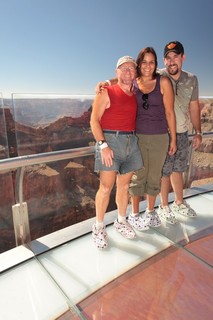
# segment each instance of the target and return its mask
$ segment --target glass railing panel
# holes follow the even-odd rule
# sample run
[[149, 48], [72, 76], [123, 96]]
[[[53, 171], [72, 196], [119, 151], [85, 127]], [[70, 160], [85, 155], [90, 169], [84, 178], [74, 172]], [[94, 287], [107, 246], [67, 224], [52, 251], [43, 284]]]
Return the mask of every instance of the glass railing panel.
[[[87, 147], [94, 144], [94, 140], [90, 129], [89, 121], [93, 96], [35, 95], [13, 95], [12, 101], [6, 101], [7, 117], [7, 136], [10, 136], [8, 149], [10, 157], [17, 155], [21, 156], [38, 153], [45, 153], [72, 148]], [[98, 188], [99, 180], [98, 176], [93, 172], [94, 164], [94, 156], [80, 157], [73, 159], [26, 167], [23, 186], [23, 201], [26, 201], [28, 206], [32, 240], [65, 227], [87, 219], [95, 215], [94, 199]], [[207, 107], [212, 111], [212, 98], [204, 99], [200, 101], [202, 110]], [[113, 190], [108, 211], [112, 211], [115, 207]], [[202, 123], [202, 130], [207, 133], [210, 127], [206, 128], [207, 117], [202, 114], [205, 119]], [[15, 172], [13, 172], [13, 177], [15, 182]], [[197, 174], [198, 170], [192, 171]], [[195, 180], [196, 176], [192, 178]]]
[[[86, 156], [67, 160], [65, 160], [26, 168], [23, 186], [23, 198], [28, 207], [31, 236], [31, 240], [33, 240], [58, 230], [91, 218], [95, 216], [95, 197], [99, 183], [98, 175], [94, 173], [94, 156]], [[108, 211], [115, 209], [115, 201], [114, 203], [115, 190], [112, 190], [110, 203], [108, 207]]]
[[190, 161], [189, 168], [188, 186], [197, 186], [202, 184], [213, 183], [213, 97], [206, 98], [200, 98], [201, 116], [201, 128], [203, 133], [204, 133], [201, 146], [196, 150], [192, 150]]
[[212, 213], [213, 193], [203, 193], [205, 185], [207, 190], [213, 183], [213, 97], [200, 97], [201, 121], [201, 127], [203, 134], [201, 146], [196, 150], [192, 150], [190, 160], [186, 186], [189, 188], [193, 187], [202, 193], [200, 195], [187, 200], [197, 213], [197, 217], [192, 222], [190, 218], [189, 221], [184, 221], [182, 230], [184, 230], [185, 238], [182, 243], [186, 249], [192, 252], [192, 254], [197, 255], [202, 260], [210, 264], [211, 259], [209, 255], [211, 251], [210, 240], [212, 236], [213, 225], [212, 220]]
[[[95, 216], [95, 208], [94, 201], [99, 183], [99, 179], [98, 175], [94, 173], [94, 155], [86, 157], [81, 157], [64, 161], [60, 161], [26, 167], [23, 182], [23, 201], [27, 203], [29, 214], [29, 220], [31, 235], [31, 240], [33, 240], [76, 223], [77, 223]], [[90, 129], [90, 119], [91, 107], [93, 100], [93, 96], [74, 96], [20, 95], [13, 95], [13, 108], [12, 112], [14, 120], [14, 124], [16, 135], [17, 153], [19, 156], [86, 147], [94, 145], [94, 139]], [[110, 204], [108, 208], [109, 211], [115, 208], [114, 197], [114, 189], [111, 196]]]
[[[1, 188], [0, 197], [0, 253], [1, 253], [14, 247], [15, 245], [15, 240], [13, 224], [12, 213], [12, 206], [14, 203], [14, 196], [13, 179], [11, 171], [0, 171], [0, 184]], [[8, 111], [7, 104], [0, 95], [0, 161], [4, 159], [8, 158], [9, 154], [8, 145], [8, 136], [6, 128], [6, 120], [8, 120]], [[8, 133], [10, 133], [10, 128], [8, 128]]]
[[6, 128], [5, 114], [5, 112], [7, 116], [7, 111], [4, 105], [3, 99], [0, 93], [0, 159], [3, 159], [8, 158], [9, 153], [8, 150], [8, 140]]
[[13, 104], [14, 125], [16, 134], [17, 152], [19, 156], [52, 151], [76, 148], [81, 147], [88, 146], [93, 140], [90, 128], [90, 119], [91, 107], [94, 96], [78, 95], [80, 96], [68, 95], [41, 95], [13, 94], [12, 104]]
[[1, 253], [12, 248], [16, 246], [15, 239], [13, 222], [12, 211], [12, 205], [15, 203], [14, 198], [13, 181], [11, 172], [0, 172], [0, 183], [1, 187], [0, 198], [0, 253]]
[[97, 176], [93, 172], [93, 168], [94, 156], [86, 157], [50, 163], [27, 168], [26, 169], [24, 181], [24, 201], [26, 201], [28, 206], [29, 218], [31, 233], [31, 240], [33, 240], [76, 223], [80, 222], [93, 217], [95, 213], [94, 204], [95, 195], [98, 184]]

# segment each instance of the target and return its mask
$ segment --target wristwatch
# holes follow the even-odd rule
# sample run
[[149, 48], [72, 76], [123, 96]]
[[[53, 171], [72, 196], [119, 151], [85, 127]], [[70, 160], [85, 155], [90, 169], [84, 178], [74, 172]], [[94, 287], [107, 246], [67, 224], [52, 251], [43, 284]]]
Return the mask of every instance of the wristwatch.
[[101, 140], [97, 142], [99, 143], [98, 144], [101, 150], [102, 150], [108, 147], [108, 145], [106, 141], [107, 140]]
[[101, 140], [99, 141], [98, 142], [99, 147], [100, 146], [107, 141], [105, 140]]

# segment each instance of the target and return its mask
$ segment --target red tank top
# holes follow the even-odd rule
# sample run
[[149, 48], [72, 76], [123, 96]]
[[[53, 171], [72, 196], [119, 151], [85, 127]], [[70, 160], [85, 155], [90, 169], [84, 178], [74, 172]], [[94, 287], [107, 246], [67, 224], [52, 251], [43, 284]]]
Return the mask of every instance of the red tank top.
[[102, 129], [109, 130], [130, 131], [134, 131], [136, 126], [136, 121], [137, 105], [135, 95], [129, 96], [122, 90], [118, 84], [106, 87], [109, 96], [110, 102], [110, 108], [106, 109], [101, 119], [101, 125]]

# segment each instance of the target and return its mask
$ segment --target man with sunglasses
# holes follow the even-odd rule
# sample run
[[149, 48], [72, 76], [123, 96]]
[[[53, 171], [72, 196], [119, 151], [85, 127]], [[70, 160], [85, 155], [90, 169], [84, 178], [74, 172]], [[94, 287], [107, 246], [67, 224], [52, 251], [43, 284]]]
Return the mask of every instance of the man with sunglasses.
[[[185, 59], [184, 48], [180, 42], [176, 41], [171, 41], [164, 47], [164, 62], [166, 69], [161, 70], [162, 74], [168, 76], [173, 86], [175, 97], [175, 107], [177, 138], [177, 152], [173, 155], [168, 154], [163, 169], [163, 175], [161, 183], [161, 206], [159, 206], [158, 213], [162, 219], [174, 223], [174, 215], [179, 214], [189, 217], [195, 217], [196, 215], [195, 211], [183, 200], [183, 174], [187, 169], [189, 149], [188, 131], [190, 119], [195, 132], [192, 143], [194, 149], [197, 149], [200, 145], [202, 141], [199, 100], [198, 85], [198, 81], [196, 76], [188, 72], [182, 70], [182, 65]], [[170, 209], [168, 203], [168, 197], [171, 184], [175, 195], [175, 200]]]

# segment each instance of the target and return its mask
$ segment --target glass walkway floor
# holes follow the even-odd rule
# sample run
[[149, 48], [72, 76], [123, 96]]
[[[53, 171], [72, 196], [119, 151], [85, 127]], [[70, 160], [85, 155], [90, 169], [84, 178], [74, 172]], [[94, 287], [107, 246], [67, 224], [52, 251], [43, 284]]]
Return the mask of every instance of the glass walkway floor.
[[[0, 255], [0, 320], [51, 320], [55, 319], [66, 320], [70, 319], [115, 320], [182, 320], [209, 320], [213, 318], [213, 223], [213, 184], [186, 190], [185, 198], [198, 215], [195, 219], [178, 216], [178, 222], [175, 226], [163, 222], [160, 227], [137, 233], [137, 239], [129, 240], [124, 238], [114, 230], [112, 223], [116, 216], [116, 210], [106, 214], [107, 228], [109, 239], [109, 247], [101, 251], [96, 249], [93, 244], [91, 234], [92, 219], [86, 221], [75, 226], [69, 227], [34, 241], [28, 246], [19, 246]], [[141, 211], [145, 209], [145, 201], [141, 205]]]

